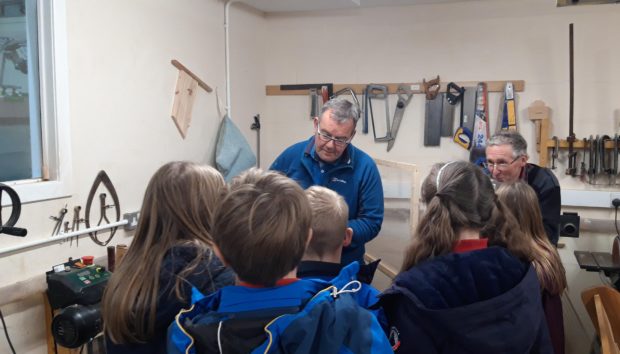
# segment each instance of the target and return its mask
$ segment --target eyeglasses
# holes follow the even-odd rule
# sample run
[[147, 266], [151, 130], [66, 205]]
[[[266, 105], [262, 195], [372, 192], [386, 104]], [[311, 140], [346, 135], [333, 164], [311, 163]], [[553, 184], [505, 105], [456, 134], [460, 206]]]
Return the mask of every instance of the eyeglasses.
[[521, 156], [518, 156], [510, 162], [508, 163], [504, 162], [498, 163], [484, 162], [483, 165], [486, 169], [490, 171], [496, 169], [503, 171], [505, 170], [511, 165], [518, 160]]
[[320, 140], [324, 142], [328, 142], [332, 141], [335, 145], [339, 147], [343, 147], [349, 144], [351, 141], [353, 137], [347, 138], [346, 139], [342, 138], [335, 138], [325, 133], [321, 132], [319, 123], [317, 121], [317, 133], [318, 135]]

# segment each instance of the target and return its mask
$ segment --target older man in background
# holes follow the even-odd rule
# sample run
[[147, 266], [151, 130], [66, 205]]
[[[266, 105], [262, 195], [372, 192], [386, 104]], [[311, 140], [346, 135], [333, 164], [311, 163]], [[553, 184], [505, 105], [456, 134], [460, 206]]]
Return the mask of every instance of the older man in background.
[[542, 213], [545, 230], [551, 242], [556, 246], [559, 238], [559, 233], [561, 202], [561, 192], [559, 182], [553, 173], [548, 169], [528, 162], [527, 143], [523, 137], [517, 131], [500, 131], [490, 138], [486, 148], [486, 167], [495, 181], [502, 183], [509, 183], [524, 179], [534, 190], [538, 198], [540, 208]]

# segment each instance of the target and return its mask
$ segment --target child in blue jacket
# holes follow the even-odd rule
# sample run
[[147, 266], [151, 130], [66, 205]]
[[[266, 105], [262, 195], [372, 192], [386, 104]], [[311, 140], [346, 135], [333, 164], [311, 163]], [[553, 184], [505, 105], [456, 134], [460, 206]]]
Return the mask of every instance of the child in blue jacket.
[[[297, 277], [302, 278], [309, 278], [330, 280], [337, 276], [344, 267], [341, 263], [342, 249], [351, 243], [353, 230], [347, 226], [348, 220], [348, 207], [344, 198], [337, 193], [325, 187], [313, 186], [305, 190], [312, 210], [312, 237], [297, 269]], [[361, 281], [361, 288], [354, 296], [360, 305], [365, 308], [369, 308], [378, 302], [379, 291], [370, 285], [377, 263], [368, 265], [360, 265], [360, 272], [357, 279]], [[377, 316], [383, 311], [374, 311]]]
[[376, 319], [370, 312], [359, 306], [351, 294], [359, 291], [361, 284], [355, 279], [360, 266], [356, 262], [347, 267], [333, 280], [296, 279], [296, 270], [312, 234], [311, 227], [312, 211], [303, 190], [292, 180], [278, 173], [252, 169], [233, 180], [228, 194], [223, 198], [215, 215], [214, 234], [216, 254], [237, 273], [237, 285], [226, 287], [214, 294], [206, 297], [195, 291], [190, 308], [181, 311], [168, 330], [168, 353], [313, 353], [391, 353], [391, 348]]

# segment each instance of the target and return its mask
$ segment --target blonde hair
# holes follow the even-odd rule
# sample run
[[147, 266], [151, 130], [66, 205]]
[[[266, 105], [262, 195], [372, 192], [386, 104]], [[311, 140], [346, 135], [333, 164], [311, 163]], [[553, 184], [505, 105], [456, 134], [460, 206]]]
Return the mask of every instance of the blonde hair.
[[188, 162], [170, 162], [159, 168], [152, 177], [146, 189], [137, 228], [132, 243], [122, 261], [108, 282], [102, 298], [102, 315], [106, 333], [114, 343], [136, 343], [148, 341], [154, 335], [161, 265], [166, 253], [175, 245], [191, 244], [197, 249], [196, 256], [183, 271], [178, 274], [174, 289], [177, 297], [183, 301], [182, 283], [187, 275], [191, 274], [200, 263], [205, 261], [205, 257], [210, 257], [211, 233], [211, 220], [217, 200], [225, 186], [224, 180], [219, 172], [211, 167]]
[[502, 184], [497, 191], [498, 198], [506, 204], [510, 206], [510, 210], [521, 226], [522, 234], [531, 245], [533, 253], [533, 265], [536, 271], [542, 288], [553, 295], [560, 294], [567, 287], [567, 283], [565, 271], [558, 253], [554, 246], [549, 242], [542, 220], [542, 216], [535, 191], [525, 182], [520, 181], [515, 183]]
[[215, 218], [213, 238], [223, 258], [243, 281], [262, 286], [273, 286], [277, 281], [297, 267], [305, 250], [310, 230], [312, 215], [309, 203], [303, 190], [295, 181], [276, 172], [252, 168], [234, 179], [231, 184], [229, 192], [219, 205]]
[[343, 197], [334, 191], [324, 187], [318, 186], [313, 186], [305, 190], [312, 210], [312, 222], [311, 226], [313, 233], [310, 242], [306, 251], [306, 255], [315, 256], [320, 258], [337, 250], [342, 248], [343, 241], [348, 221], [348, 206]]
[[406, 251], [401, 271], [405, 271], [425, 260], [445, 254], [451, 253], [459, 237], [458, 232], [462, 229], [469, 229], [480, 230], [481, 237], [488, 239], [489, 245], [496, 245], [505, 247], [516, 256], [525, 260], [530, 260], [530, 245], [520, 237], [514, 235], [520, 232], [514, 217], [509, 212], [505, 212], [505, 206], [496, 198], [491, 181], [477, 166], [465, 161], [456, 161], [446, 164], [435, 164], [422, 184], [421, 198], [427, 208], [416, 229], [412, 242]]

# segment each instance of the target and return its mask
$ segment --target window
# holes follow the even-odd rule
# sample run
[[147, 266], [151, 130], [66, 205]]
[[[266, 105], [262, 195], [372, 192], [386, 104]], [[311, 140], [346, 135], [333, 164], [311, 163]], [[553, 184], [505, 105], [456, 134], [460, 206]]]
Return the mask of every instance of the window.
[[50, 199], [69, 195], [71, 173], [67, 81], [65, 11], [64, 0], [0, 0], [0, 182], [11, 185], [20, 195], [22, 202]]

